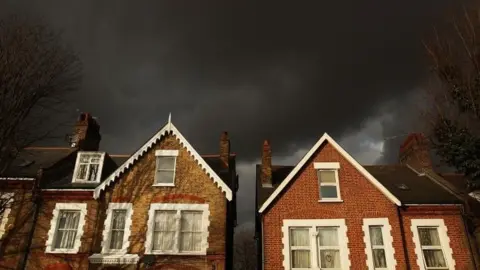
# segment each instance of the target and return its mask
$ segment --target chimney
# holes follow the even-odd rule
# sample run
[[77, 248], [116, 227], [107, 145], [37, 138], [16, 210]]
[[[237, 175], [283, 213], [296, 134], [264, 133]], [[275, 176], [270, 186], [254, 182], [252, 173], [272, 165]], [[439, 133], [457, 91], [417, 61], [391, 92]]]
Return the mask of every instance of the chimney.
[[271, 153], [271, 148], [269, 143], [266, 139], [263, 144], [262, 153], [261, 177], [262, 188], [263, 187], [272, 187], [272, 165], [271, 158], [272, 160]]
[[407, 164], [411, 166], [416, 169], [432, 168], [432, 162], [430, 156], [430, 149], [427, 140], [423, 134], [419, 133], [411, 133], [406, 139], [403, 143], [400, 148], [399, 156], [399, 160], [401, 164]]
[[230, 142], [229, 137], [227, 132], [223, 132], [221, 135], [220, 142], [220, 158], [228, 168], [229, 165], [230, 149]]
[[90, 151], [98, 151], [101, 138], [100, 131], [99, 133], [100, 127], [96, 120], [88, 113], [81, 113], [75, 125], [71, 142], [71, 147], [76, 147], [81, 150]]

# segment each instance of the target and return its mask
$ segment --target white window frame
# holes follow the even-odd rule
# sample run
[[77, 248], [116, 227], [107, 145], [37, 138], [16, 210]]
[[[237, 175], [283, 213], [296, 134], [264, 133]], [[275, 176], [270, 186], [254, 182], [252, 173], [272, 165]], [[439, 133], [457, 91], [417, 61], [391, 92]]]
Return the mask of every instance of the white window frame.
[[[74, 254], [78, 253], [79, 249], [81, 245], [81, 239], [84, 232], [85, 218], [87, 214], [87, 203], [56, 203], [55, 208], [53, 211], [53, 216], [50, 223], [50, 227], [49, 231], [47, 235], [46, 249], [45, 253], [59, 253]], [[58, 223], [59, 214], [61, 210], [75, 210], [80, 212], [79, 222], [75, 239], [74, 246], [72, 249], [56, 249], [53, 247], [57, 229]]]
[[[363, 221], [363, 226], [362, 226], [364, 234], [365, 252], [367, 255], [367, 266], [369, 270], [392, 270], [396, 269], [397, 262], [394, 256], [395, 252], [393, 245], [393, 238], [391, 234], [391, 226], [389, 222], [388, 218], [364, 218]], [[370, 235], [370, 226], [381, 226], [382, 230], [383, 244], [384, 242], [383, 248], [385, 252], [387, 267], [385, 268], [375, 268], [374, 264], [372, 247]]]
[[16, 194], [8, 192], [10, 193], [4, 193], [0, 196], [0, 200], [7, 200], [9, 201], [5, 203], [5, 207], [3, 210], [2, 216], [0, 220], [0, 239], [2, 238], [6, 231], [6, 226], [8, 222], [13, 202], [14, 202], [14, 195]]
[[[156, 203], [150, 205], [148, 221], [147, 226], [147, 235], [145, 245], [145, 254], [164, 255], [206, 255], [209, 244], [208, 245], [209, 227], [210, 223], [209, 219], [210, 213], [208, 204], [180, 204], [174, 203], [172, 204], [168, 203], [164, 204], [160, 203]], [[190, 252], [180, 252], [178, 240], [179, 240], [180, 224], [180, 211], [203, 211], [202, 220], [202, 224], [203, 234], [201, 246], [202, 247], [200, 251]], [[177, 211], [176, 221], [177, 225], [177, 232], [174, 243], [175, 247], [175, 251], [153, 251], [153, 232], [154, 228], [155, 212], [158, 210], [168, 210]]]
[[[314, 170], [315, 168], [317, 174], [318, 190], [319, 198], [318, 202], [342, 202], [340, 190], [339, 174], [338, 172], [340, 168], [340, 163], [338, 162], [314, 162]], [[322, 183], [321, 180], [318, 175], [319, 171], [334, 171], [335, 175], [335, 178], [336, 182], [334, 183]], [[324, 186], [335, 186], [337, 191], [337, 198], [322, 198], [321, 195], [321, 187]]]
[[[155, 173], [154, 182], [153, 186], [168, 186], [170, 187], [175, 186], [176, 167], [177, 159], [179, 154], [179, 150], [156, 150], [155, 153]], [[173, 177], [172, 182], [173, 183], [157, 183], [157, 157], [174, 157]]]
[[350, 269], [351, 264], [349, 254], [347, 231], [347, 227], [344, 219], [293, 219], [289, 220], [283, 220], [282, 232], [283, 232], [282, 242], [283, 246], [283, 267], [287, 270], [302, 270], [304, 269], [291, 268], [290, 253], [290, 229], [297, 227], [308, 227], [310, 233], [311, 257], [310, 255], [311, 263], [311, 269], [320, 269], [320, 265], [318, 265], [318, 251], [317, 236], [318, 234], [317, 227], [338, 227], [338, 238], [340, 249], [340, 260], [342, 269]]
[[[100, 183], [104, 162], [105, 156], [105, 152], [101, 152], [83, 151], [78, 151], [74, 170], [72, 178], [72, 182], [75, 183]], [[80, 160], [80, 156], [84, 154], [88, 155], [91, 154], [99, 154], [101, 155], [99, 163], [98, 172], [95, 181], [81, 180], [77, 179], [77, 171], [79, 170]], [[87, 174], [88, 176], [88, 171]]]
[[[107, 216], [105, 221], [103, 233], [102, 248], [102, 254], [126, 254], [130, 244], [129, 239], [131, 233], [132, 217], [133, 211], [133, 207], [132, 203], [109, 203], [109, 206], [107, 210]], [[122, 244], [122, 248], [117, 250], [110, 249], [111, 232], [113, 214], [114, 210], [126, 210], [126, 216], [124, 234]]]
[[411, 219], [411, 230], [413, 234], [413, 241], [415, 245], [415, 253], [417, 257], [417, 264], [421, 270], [427, 270], [420, 241], [418, 230], [419, 227], [436, 227], [438, 232], [439, 237], [441, 246], [447, 265], [448, 269], [455, 269], [455, 261], [453, 258], [453, 251], [450, 245], [450, 239], [446, 231], [448, 231], [443, 219]]

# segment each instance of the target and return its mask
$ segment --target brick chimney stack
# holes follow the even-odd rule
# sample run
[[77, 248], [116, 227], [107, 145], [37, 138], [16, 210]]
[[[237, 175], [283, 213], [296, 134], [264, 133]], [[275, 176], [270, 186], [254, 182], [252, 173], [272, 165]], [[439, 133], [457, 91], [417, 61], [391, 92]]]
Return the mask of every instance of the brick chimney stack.
[[272, 165], [271, 158], [272, 160], [271, 152], [271, 148], [269, 143], [266, 139], [263, 144], [262, 153], [261, 177], [262, 188], [263, 187], [272, 187]]
[[229, 165], [230, 149], [230, 142], [228, 134], [228, 132], [224, 132], [221, 134], [220, 143], [220, 158], [228, 168]]
[[411, 133], [406, 139], [403, 143], [400, 148], [399, 156], [399, 160], [401, 164], [407, 164], [411, 166], [416, 169], [432, 168], [432, 162], [430, 156], [430, 149], [427, 140], [423, 134], [417, 133]]
[[71, 142], [71, 147], [76, 147], [81, 150], [90, 151], [98, 151], [101, 138], [100, 131], [100, 127], [96, 120], [88, 113], [81, 113], [75, 125]]

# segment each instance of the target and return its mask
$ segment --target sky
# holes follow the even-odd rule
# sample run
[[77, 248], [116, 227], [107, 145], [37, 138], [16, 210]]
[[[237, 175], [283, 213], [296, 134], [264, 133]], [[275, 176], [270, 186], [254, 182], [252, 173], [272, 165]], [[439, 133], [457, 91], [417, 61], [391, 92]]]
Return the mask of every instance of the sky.
[[217, 153], [221, 131], [229, 131], [233, 151], [237, 153], [240, 178], [239, 205], [240, 223], [253, 220], [254, 165], [259, 160], [263, 139], [270, 139], [274, 164], [295, 164], [323, 133], [327, 132], [362, 164], [393, 163], [397, 161], [398, 148], [405, 135], [417, 129], [419, 96], [431, 76], [422, 42], [437, 24], [466, 1], [454, 0], [419, 0], [269, 1], [187, 1], [183, 0], [127, 1], [99, 1], [1, 0], [0, 15], [18, 14], [40, 18], [62, 33], [63, 38], [79, 55], [84, 67], [83, 81], [71, 107], [72, 122], [80, 111], [91, 112], [101, 124], [102, 139], [101, 147], [111, 153], [132, 153], [164, 125], [170, 112], [174, 123], [200, 153]]

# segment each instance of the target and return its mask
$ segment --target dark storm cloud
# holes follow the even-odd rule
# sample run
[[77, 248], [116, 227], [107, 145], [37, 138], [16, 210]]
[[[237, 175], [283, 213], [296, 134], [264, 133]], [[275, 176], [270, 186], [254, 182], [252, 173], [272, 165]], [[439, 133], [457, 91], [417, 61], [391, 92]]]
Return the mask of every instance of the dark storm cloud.
[[271, 138], [276, 155], [286, 154], [290, 144], [307, 144], [326, 131], [337, 137], [359, 129], [367, 118], [379, 113], [378, 108], [383, 101], [405, 96], [425, 74], [421, 39], [449, 6], [461, 2], [457, 0], [414, 1], [378, 0], [352, 1], [282, 1], [208, 1], [25, 1], [13, 0], [1, 3], [3, 11], [27, 13], [43, 17], [59, 29], [63, 29], [65, 38], [72, 43], [84, 62], [85, 74], [84, 84], [76, 105], [78, 109], [91, 112], [100, 119], [104, 136], [103, 146], [110, 151], [133, 151], [166, 121], [168, 112], [172, 112], [174, 122], [199, 150], [209, 152], [217, 151], [218, 136], [223, 129], [231, 133], [234, 149], [244, 161], [257, 158], [262, 139]]

